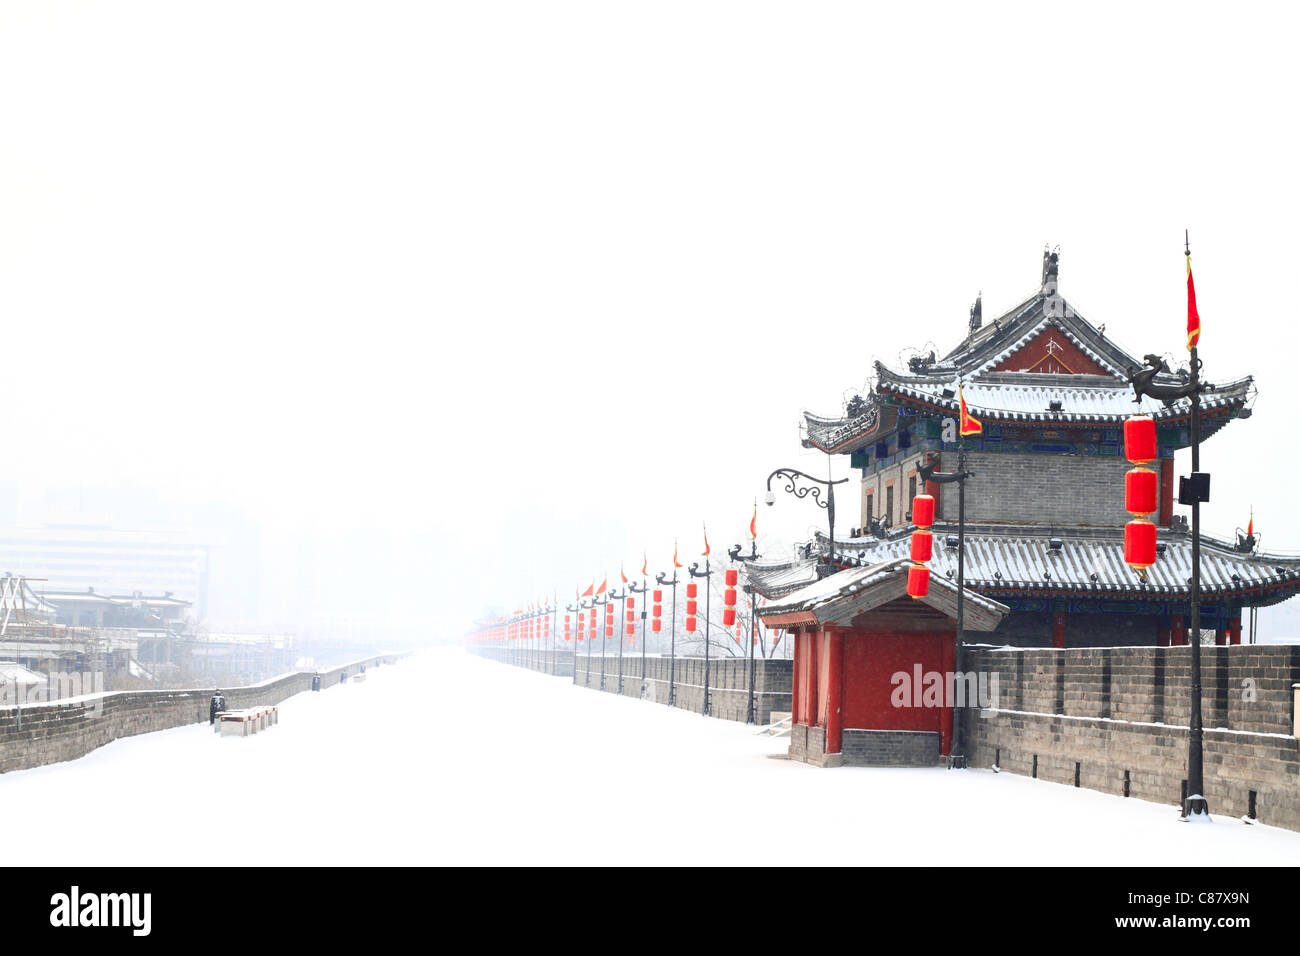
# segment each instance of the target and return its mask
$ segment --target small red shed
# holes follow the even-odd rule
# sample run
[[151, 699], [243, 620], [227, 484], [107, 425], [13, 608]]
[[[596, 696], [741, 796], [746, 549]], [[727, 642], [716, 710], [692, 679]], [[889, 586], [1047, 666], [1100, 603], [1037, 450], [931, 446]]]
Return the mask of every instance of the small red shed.
[[[909, 559], [899, 559], [868, 567], [840, 571], [792, 593], [758, 612], [767, 626], [791, 632], [794, 641], [793, 710], [790, 756], [820, 766], [935, 766], [952, 752], [953, 706], [992, 706], [988, 696], [997, 692], [981, 675], [956, 673], [957, 586], [950, 578], [932, 576], [928, 595], [913, 599], [905, 593]], [[1010, 610], [1004, 605], [966, 589], [964, 596], [964, 627], [967, 632], [993, 631]]]

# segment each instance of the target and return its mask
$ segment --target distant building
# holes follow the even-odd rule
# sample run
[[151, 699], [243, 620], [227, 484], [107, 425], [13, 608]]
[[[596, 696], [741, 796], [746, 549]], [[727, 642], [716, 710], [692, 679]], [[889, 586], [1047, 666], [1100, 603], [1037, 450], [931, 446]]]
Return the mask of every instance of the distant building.
[[[130, 595], [136, 593], [163, 595], [192, 607], [194, 615], [201, 620], [208, 614], [209, 547], [185, 532], [133, 531], [91, 526], [47, 526], [43, 527], [0, 529], [0, 570], [24, 575], [31, 580], [35, 592], [74, 594]], [[79, 607], [78, 614], [91, 612], [91, 607]]]

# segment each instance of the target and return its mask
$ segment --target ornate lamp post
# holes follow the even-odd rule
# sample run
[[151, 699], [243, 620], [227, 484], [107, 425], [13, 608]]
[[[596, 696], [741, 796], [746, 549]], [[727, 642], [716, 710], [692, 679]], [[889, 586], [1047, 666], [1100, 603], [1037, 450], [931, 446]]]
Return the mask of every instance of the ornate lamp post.
[[577, 618], [582, 614], [585, 609], [584, 602], [579, 598], [575, 598], [575, 605], [566, 605], [566, 610], [575, 616], [573, 632], [573, 684], [576, 685], [577, 681], [577, 655], [578, 635]]
[[687, 570], [691, 578], [704, 578], [706, 594], [705, 635], [704, 641], [705, 649], [705, 656], [702, 715], [707, 717], [711, 715], [710, 698], [710, 596], [710, 580], [711, 576], [710, 559], [706, 554], [706, 569], [702, 572], [698, 570], [698, 562], [693, 562]]
[[[835, 519], [834, 486], [847, 482], [848, 478], [837, 480], [820, 480], [792, 468], [777, 468], [767, 478], [765, 502], [769, 507], [775, 504], [775, 495], [771, 487], [773, 479], [779, 477], [787, 482], [784, 490], [800, 498], [811, 496], [818, 506], [827, 510], [829, 530], [828, 574], [833, 571], [834, 553], [834, 523]], [[818, 487], [807, 487], [798, 485], [799, 478]], [[826, 501], [821, 499], [823, 487], [826, 491]]]
[[[966, 452], [959, 446], [957, 471], [953, 473], [940, 473], [935, 471], [933, 462], [928, 461], [918, 466], [918, 474], [923, 484], [933, 482], [939, 484], [958, 483], [958, 529], [957, 606], [957, 627], [954, 657], [954, 668], [959, 675], [964, 673], [963, 649], [964, 645], [964, 562], [965, 482], [974, 474], [966, 469]], [[950, 759], [950, 766], [958, 769], [965, 766], [965, 758], [962, 752], [960, 709], [954, 699], [953, 732]]]
[[[1170, 404], [1187, 397], [1190, 402], [1190, 434], [1192, 469], [1191, 479], [1183, 478], [1180, 486], [1179, 503], [1192, 505], [1192, 556], [1190, 610], [1191, 680], [1187, 793], [1182, 809], [1182, 819], [1187, 820], [1202, 816], [1209, 820], [1208, 802], [1204, 796], [1203, 757], [1202, 687], [1200, 637], [1200, 503], [1209, 501], [1209, 474], [1200, 472], [1200, 392], [1214, 390], [1215, 386], [1200, 381], [1201, 364], [1196, 343], [1199, 339], [1199, 327], [1196, 338], [1190, 338], [1190, 374], [1187, 382], [1177, 385], [1155, 385], [1154, 378], [1160, 372], [1168, 372], [1167, 366], [1159, 356], [1152, 354], [1144, 356], [1146, 368], [1129, 370], [1129, 380], [1134, 389], [1136, 403], [1145, 395]], [[1189, 265], [1189, 314], [1195, 311], [1190, 282], [1190, 247], [1185, 235], [1185, 251]]]
[[[754, 590], [751, 584], [747, 583], [742, 586], [743, 592], [749, 596], [750, 604], [751, 639], [749, 650], [748, 697], [746, 724], [756, 723], [755, 702], [755, 668], [754, 649], [756, 642], [757, 631]], [[756, 550], [756, 539], [751, 544], [751, 553], [747, 556], [740, 555], [741, 545], [736, 544], [727, 552], [733, 562], [753, 561], [761, 557]]]
[[677, 569], [674, 565], [672, 580], [666, 580], [664, 572], [657, 572], [656, 581], [660, 587], [671, 586], [673, 595], [672, 602], [672, 612], [670, 624], [670, 673], [668, 707], [675, 707], [675, 635], [676, 613], [676, 596], [679, 580], [677, 576]]
[[639, 696], [644, 699], [646, 691], [646, 637], [645, 633], [647, 616], [646, 595], [648, 588], [647, 580], [644, 575], [639, 589], [634, 582], [629, 583], [628, 588], [630, 592], [641, 595], [640, 621], [641, 625], [641, 687]]
[[[606, 641], [609, 636], [610, 625], [606, 624], [602, 626], [602, 640], [601, 657], [602, 655], [600, 689], [604, 691], [606, 682], [606, 666], [605, 662], [606, 646]], [[626, 595], [611, 590], [606, 593], [606, 599], [603, 603], [607, 605], [623, 599]], [[620, 641], [619, 666], [619, 682], [620, 694], [622, 675], [621, 669], [622, 659], [622, 646]]]

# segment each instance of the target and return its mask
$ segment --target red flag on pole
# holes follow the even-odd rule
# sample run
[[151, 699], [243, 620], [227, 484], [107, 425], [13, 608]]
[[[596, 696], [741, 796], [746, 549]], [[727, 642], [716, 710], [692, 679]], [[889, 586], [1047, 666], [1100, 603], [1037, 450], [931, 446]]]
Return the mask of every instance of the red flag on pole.
[[982, 425], [980, 421], [969, 415], [961, 386], [959, 386], [960, 416], [959, 432], [961, 436], [964, 436], [982, 433]]
[[675, 540], [673, 560], [673, 564], [674, 568], [680, 568], [684, 566], [679, 562], [678, 557], [678, 546]]
[[643, 577], [647, 577], [647, 571], [648, 559], [645, 553], [643, 551], [643, 566], [641, 570]]
[[709, 556], [710, 552], [710, 548], [707, 536], [707, 529], [705, 526], [704, 531], [704, 551], [702, 552], [702, 556]]
[[756, 541], [756, 522], [757, 512], [756, 501], [755, 503], [754, 512], [751, 519], [750, 528], [751, 539]]
[[628, 579], [625, 573], [622, 564], [620, 566], [620, 574], [622, 581], [622, 583], [626, 584], [628, 583]]
[[1190, 262], [1190, 253], [1186, 257], [1187, 279], [1187, 348], [1190, 350], [1198, 346], [1201, 324], [1197, 308], [1192, 270]]
[[582, 592], [581, 597], [593, 597], [594, 581], [593, 577], [593, 582], [586, 590]]
[[602, 581], [599, 587], [596, 592], [597, 596], [598, 595], [605, 593], [607, 585], [607, 577], [602, 579]]

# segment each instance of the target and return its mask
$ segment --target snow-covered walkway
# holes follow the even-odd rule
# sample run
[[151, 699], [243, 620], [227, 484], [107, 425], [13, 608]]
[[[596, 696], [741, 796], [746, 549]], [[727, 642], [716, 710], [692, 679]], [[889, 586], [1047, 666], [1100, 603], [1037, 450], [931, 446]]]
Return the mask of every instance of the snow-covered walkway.
[[77, 761], [0, 776], [0, 806], [9, 821], [5, 846], [11, 858], [41, 865], [472, 864], [804, 864], [1293, 865], [1300, 861], [1300, 833], [1222, 819], [1207, 828], [1180, 824], [1175, 809], [984, 770], [820, 770], [768, 756], [785, 752], [787, 740], [757, 735], [749, 727], [574, 687], [567, 681], [483, 660], [454, 649], [438, 649], [369, 673], [366, 681], [283, 702], [279, 725], [250, 738], [217, 738], [204, 723], [115, 742]]

